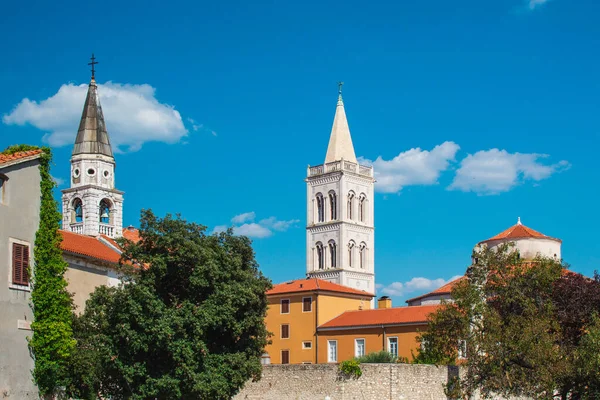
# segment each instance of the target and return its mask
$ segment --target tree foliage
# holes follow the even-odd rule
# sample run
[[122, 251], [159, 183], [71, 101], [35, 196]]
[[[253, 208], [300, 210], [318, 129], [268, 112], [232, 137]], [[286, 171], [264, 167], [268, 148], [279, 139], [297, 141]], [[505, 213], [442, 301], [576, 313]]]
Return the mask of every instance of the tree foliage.
[[[594, 339], [597, 335], [598, 323], [595, 313], [600, 312], [600, 278], [591, 279], [566, 271], [565, 266], [553, 259], [541, 258], [531, 261], [522, 261], [512, 244], [504, 244], [498, 250], [482, 249], [473, 256], [478, 262], [467, 270], [467, 278], [456, 285], [452, 292], [454, 302], [446, 303], [430, 317], [428, 330], [418, 338], [423, 345], [415, 362], [446, 364], [464, 363], [467, 372], [460, 382], [461, 392], [467, 396], [479, 389], [484, 397], [504, 396], [529, 396], [535, 398], [587, 398], [594, 373], [590, 368], [594, 363], [582, 354], [592, 354], [597, 344]], [[462, 339], [466, 342], [467, 356], [466, 360], [458, 360], [458, 344]]]
[[[205, 235], [206, 227], [168, 215], [162, 220], [149, 211], [142, 211], [140, 233], [141, 240], [137, 243], [122, 241], [124, 251], [121, 264], [127, 270], [127, 284], [114, 288], [100, 287], [87, 302], [85, 311], [74, 324], [78, 345], [73, 364], [71, 394], [83, 398], [144, 399], [167, 398], [190, 399], [230, 399], [250, 377], [258, 377], [261, 370], [260, 359], [268, 338], [264, 320], [267, 307], [266, 293], [271, 283], [259, 270], [249, 238], [233, 235], [231, 230], [217, 235]], [[132, 264], [129, 260], [135, 260], [135, 268], [130, 268]]]
[[[58, 231], [61, 219], [57, 204], [53, 196], [54, 182], [50, 174], [52, 156], [50, 148], [42, 147], [39, 170], [41, 178], [40, 187], [41, 191], [40, 220], [35, 239], [33, 269], [31, 274], [32, 290], [31, 295], [34, 320], [31, 325], [33, 336], [28, 342], [35, 361], [33, 377], [41, 396], [50, 396], [67, 383], [69, 361], [75, 345], [71, 326], [73, 304], [71, 296], [68, 292], [64, 275], [68, 264], [63, 260], [60, 245], [62, 238]], [[16, 145], [6, 149], [3, 153], [7, 154], [40, 149], [39, 147], [27, 145]]]

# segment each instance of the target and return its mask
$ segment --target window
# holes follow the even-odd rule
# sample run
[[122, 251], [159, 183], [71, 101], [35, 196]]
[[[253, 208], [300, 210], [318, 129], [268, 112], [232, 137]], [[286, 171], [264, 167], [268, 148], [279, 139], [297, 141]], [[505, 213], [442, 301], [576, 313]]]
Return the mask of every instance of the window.
[[354, 241], [350, 241], [348, 245], [348, 263], [349, 267], [353, 267], [354, 262], [353, 258], [355, 245]]
[[288, 299], [282, 299], [281, 302], [280, 313], [283, 314], [289, 314], [290, 310], [289, 308], [290, 304], [290, 300]]
[[109, 224], [110, 222], [110, 213], [111, 213], [109, 201], [107, 199], [103, 199], [100, 203], [100, 222], [105, 224]]
[[389, 337], [388, 340], [388, 352], [392, 354], [394, 357], [398, 357], [398, 338], [396, 337]]
[[312, 349], [312, 342], [310, 341], [305, 341], [304, 343], [303, 341], [302, 348], [305, 349]]
[[0, 175], [0, 204], [3, 204], [5, 201], [5, 195], [6, 183], [8, 180], [8, 179], [5, 175], [1, 174]]
[[87, 171], [87, 174], [90, 176], [94, 176], [95, 174], [95, 170], [93, 168], [89, 168]]
[[365, 355], [365, 339], [355, 339], [355, 357], [360, 357]]
[[347, 217], [349, 220], [353, 220], [353, 213], [354, 203], [355, 193], [352, 191], [350, 191], [348, 195], [347, 204]]
[[73, 206], [73, 222], [78, 223], [83, 222], [83, 210], [82, 203], [81, 199], [77, 198], [75, 199], [74, 199], [72, 204]]
[[281, 339], [288, 339], [289, 337], [289, 326], [288, 324], [284, 324], [282, 325], [281, 326]]
[[303, 300], [303, 312], [311, 312], [312, 310], [312, 297], [304, 297]]
[[29, 246], [17, 243], [12, 243], [12, 268], [13, 272], [12, 277], [12, 283], [16, 285], [29, 286]]
[[366, 258], [367, 248], [366, 243], [362, 242], [359, 247], [359, 265], [361, 269], [364, 269], [366, 265]]
[[366, 196], [363, 192], [359, 197], [359, 218], [360, 222], [365, 222], [366, 220]]
[[317, 213], [317, 222], [324, 222], [325, 216], [325, 205], [323, 196], [320, 192], [316, 195]]
[[289, 350], [282, 350], [281, 353], [281, 363], [284, 364], [289, 364]]
[[330, 208], [330, 220], [336, 220], [337, 218], [337, 197], [335, 192], [330, 190], [329, 194]]
[[335, 340], [329, 340], [328, 343], [328, 362], [337, 362], [337, 341]]
[[325, 265], [324, 258], [324, 250], [323, 245], [320, 241], [316, 243], [317, 263], [318, 269], [320, 270], [324, 269], [324, 263]]
[[458, 355], [458, 359], [466, 359], [467, 357], [467, 345], [466, 340], [459, 340], [458, 345], [457, 351]]
[[330, 267], [332, 268], [336, 268], [337, 262], [336, 258], [337, 252], [336, 245], [335, 241], [331, 240], [330, 242], [329, 240], [330, 260], [331, 262]]

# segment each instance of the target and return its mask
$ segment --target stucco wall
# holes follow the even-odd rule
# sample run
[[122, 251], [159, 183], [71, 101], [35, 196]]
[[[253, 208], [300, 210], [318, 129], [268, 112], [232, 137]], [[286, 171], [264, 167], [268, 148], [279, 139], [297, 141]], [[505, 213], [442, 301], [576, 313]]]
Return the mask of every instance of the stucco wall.
[[33, 266], [33, 247], [39, 223], [40, 193], [40, 185], [39, 160], [33, 160], [0, 169], [8, 178], [4, 200], [0, 207], [0, 397], [19, 399], [37, 398], [37, 390], [32, 381], [31, 371], [34, 365], [29, 353], [26, 338], [32, 334], [28, 327], [33, 319], [30, 303], [30, 291], [15, 289], [12, 284], [12, 241], [29, 245], [30, 257], [30, 266]]
[[91, 293], [98, 287], [104, 285], [111, 286], [109, 283], [109, 270], [95, 266], [89, 263], [84, 260], [69, 256], [63, 255], [64, 259], [69, 263], [68, 268], [64, 275], [68, 283], [67, 290], [73, 294], [73, 300], [77, 313], [82, 313], [85, 308], [85, 303], [89, 298]]
[[389, 364], [362, 364], [361, 368], [363, 373], [359, 379], [340, 379], [337, 365], [280, 365], [264, 366], [261, 380], [257, 382], [248, 382], [245, 387], [234, 399], [239, 400], [245, 399], [282, 400], [309, 400], [324, 399], [327, 395], [332, 400], [381, 400], [388, 399], [427, 400], [448, 399], [444, 394], [443, 387], [449, 376], [455, 376], [458, 372], [457, 367], [439, 367], [428, 365]]

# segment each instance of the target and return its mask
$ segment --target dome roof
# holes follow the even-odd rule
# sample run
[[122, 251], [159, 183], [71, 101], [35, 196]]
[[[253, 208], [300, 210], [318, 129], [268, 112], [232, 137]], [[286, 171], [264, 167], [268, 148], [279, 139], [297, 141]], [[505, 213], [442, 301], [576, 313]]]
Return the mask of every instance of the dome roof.
[[538, 239], [547, 239], [562, 242], [561, 240], [543, 234], [537, 231], [523, 225], [519, 218], [517, 223], [504, 231], [488, 239], [479, 243], [483, 243], [493, 241], [508, 239], [525, 239], [529, 238]]

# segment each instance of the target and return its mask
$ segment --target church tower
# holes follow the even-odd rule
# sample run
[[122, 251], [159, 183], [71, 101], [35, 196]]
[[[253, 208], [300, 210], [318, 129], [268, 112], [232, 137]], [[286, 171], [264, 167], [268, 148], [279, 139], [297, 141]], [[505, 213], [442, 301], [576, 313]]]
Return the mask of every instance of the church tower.
[[358, 165], [345, 112], [340, 83], [339, 95], [331, 134], [324, 164], [307, 168], [307, 276], [326, 280], [375, 294], [374, 247], [374, 179], [372, 166]]
[[114, 238], [122, 236], [122, 216], [123, 192], [115, 190], [115, 162], [98, 95], [98, 88], [96, 83], [94, 69], [95, 59], [92, 55], [92, 76], [88, 89], [80, 123], [71, 158], [71, 187], [62, 191], [62, 228], [76, 233], [94, 236], [101, 234]]

